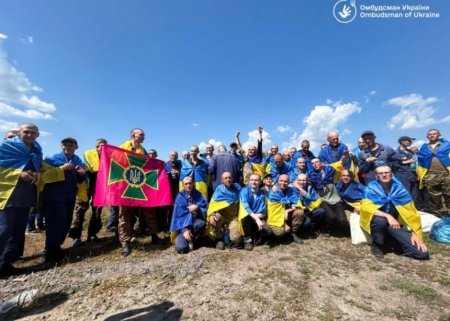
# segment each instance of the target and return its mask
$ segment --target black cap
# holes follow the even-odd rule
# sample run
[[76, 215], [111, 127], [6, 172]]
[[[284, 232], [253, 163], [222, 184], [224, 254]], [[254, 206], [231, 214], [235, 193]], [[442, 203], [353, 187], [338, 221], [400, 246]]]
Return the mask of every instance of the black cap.
[[415, 138], [412, 138], [408, 136], [402, 136], [398, 139], [398, 143], [399, 143], [406, 140], [406, 141], [410, 141], [411, 142], [415, 140]]
[[67, 142], [71, 142], [77, 145], [78, 145], [77, 142], [77, 140], [71, 137], [67, 137], [63, 139], [62, 138], [61, 143]]
[[361, 135], [361, 137], [365, 136], [366, 135], [370, 135], [375, 136], [374, 132], [369, 130], [364, 131]]

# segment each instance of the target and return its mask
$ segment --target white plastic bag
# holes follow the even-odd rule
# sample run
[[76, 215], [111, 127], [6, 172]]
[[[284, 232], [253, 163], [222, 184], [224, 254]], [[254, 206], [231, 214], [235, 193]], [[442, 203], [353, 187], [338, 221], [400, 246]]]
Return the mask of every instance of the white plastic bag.
[[350, 217], [350, 222], [352, 245], [366, 244], [370, 244], [372, 243], [372, 239], [370, 235], [360, 227], [360, 215], [356, 213], [352, 213]]

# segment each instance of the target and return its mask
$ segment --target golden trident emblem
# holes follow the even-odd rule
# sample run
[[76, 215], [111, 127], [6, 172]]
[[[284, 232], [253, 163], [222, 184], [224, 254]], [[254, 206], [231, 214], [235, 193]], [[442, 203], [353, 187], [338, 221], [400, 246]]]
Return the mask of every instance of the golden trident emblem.
[[134, 168], [130, 169], [130, 176], [129, 176], [132, 183], [136, 185], [141, 182], [141, 171], [136, 169], [137, 168]]

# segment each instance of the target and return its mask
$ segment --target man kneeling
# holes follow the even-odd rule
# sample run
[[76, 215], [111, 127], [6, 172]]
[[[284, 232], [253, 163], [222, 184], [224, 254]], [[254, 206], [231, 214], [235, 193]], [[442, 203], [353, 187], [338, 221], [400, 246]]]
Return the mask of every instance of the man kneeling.
[[174, 207], [170, 229], [171, 232], [176, 232], [177, 234], [175, 244], [176, 251], [179, 253], [186, 253], [193, 249], [196, 244], [199, 240], [203, 233], [206, 225], [205, 220], [208, 203], [200, 192], [194, 188], [192, 177], [187, 176], [182, 181], [184, 190], [180, 191], [176, 197]]
[[[429, 259], [429, 254], [425, 245], [422, 239], [421, 222], [420, 217], [412, 201], [412, 198], [408, 191], [403, 187], [402, 183], [393, 176], [391, 168], [387, 166], [379, 166], [375, 171], [377, 179], [369, 183], [364, 192], [361, 208], [361, 216], [360, 223], [361, 227], [371, 234], [373, 239], [372, 250], [373, 255], [378, 258], [383, 258], [384, 252], [389, 249], [385, 245], [392, 245], [395, 252], [403, 255], [422, 260]], [[412, 229], [412, 232], [409, 232], [401, 226], [400, 222]]]

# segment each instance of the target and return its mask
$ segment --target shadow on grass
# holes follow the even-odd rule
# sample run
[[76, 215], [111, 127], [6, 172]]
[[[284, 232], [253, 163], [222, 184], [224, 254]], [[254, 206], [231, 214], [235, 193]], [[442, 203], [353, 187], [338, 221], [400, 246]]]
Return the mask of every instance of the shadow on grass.
[[31, 303], [26, 305], [23, 307], [16, 308], [12, 310], [8, 313], [1, 316], [3, 318], [0, 320], [10, 321], [15, 320], [37, 314], [43, 313], [48, 311], [62, 304], [68, 300], [68, 294], [60, 292], [51, 293], [36, 297]]
[[183, 310], [178, 308], [174, 309], [170, 309], [174, 306], [174, 303], [169, 301], [163, 301], [161, 303], [142, 308], [129, 310], [107, 317], [104, 321], [120, 321], [124, 320], [131, 321], [148, 321], [146, 320], [158, 321], [162, 320], [173, 321], [181, 320]]

